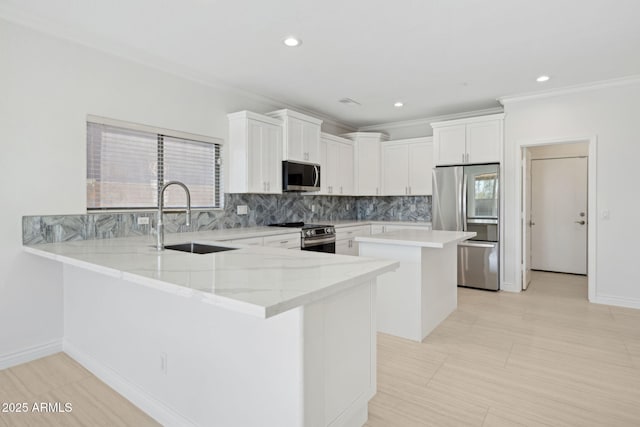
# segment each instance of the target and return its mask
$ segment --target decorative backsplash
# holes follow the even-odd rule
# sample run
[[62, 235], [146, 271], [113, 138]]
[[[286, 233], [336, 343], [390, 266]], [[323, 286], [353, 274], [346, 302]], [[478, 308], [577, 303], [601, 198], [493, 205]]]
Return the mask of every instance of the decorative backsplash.
[[[356, 219], [361, 220], [407, 221], [426, 222], [431, 221], [431, 196], [373, 197], [333, 196], [322, 196], [297, 193], [289, 193], [280, 195], [242, 194], [225, 194], [225, 209], [193, 212], [191, 226], [185, 227], [185, 213], [167, 213], [165, 217], [165, 232], [197, 231], [268, 225], [272, 223], [297, 221], [312, 222]], [[150, 235], [156, 227], [156, 212], [127, 212], [125, 213], [96, 213], [76, 215], [23, 216], [23, 244], [29, 244]], [[236, 215], [238, 205], [247, 205], [248, 215]], [[149, 224], [139, 225], [138, 218], [149, 218]]]

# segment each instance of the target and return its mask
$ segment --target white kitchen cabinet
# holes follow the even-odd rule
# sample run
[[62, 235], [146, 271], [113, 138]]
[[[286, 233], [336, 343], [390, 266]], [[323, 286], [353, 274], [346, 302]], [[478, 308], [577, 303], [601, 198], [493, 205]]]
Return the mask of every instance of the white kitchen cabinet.
[[387, 135], [382, 133], [368, 132], [355, 132], [342, 135], [344, 137], [354, 141], [354, 194], [361, 196], [369, 196], [382, 195], [381, 166], [381, 143], [389, 139]]
[[235, 244], [240, 244], [252, 246], [263, 246], [264, 242], [263, 238], [261, 237], [252, 237], [250, 238], [243, 238], [230, 240], [229, 242]]
[[336, 254], [349, 255], [358, 256], [358, 244], [355, 240], [355, 237], [360, 236], [366, 236], [371, 234], [371, 228], [368, 224], [361, 226], [353, 226], [336, 228]]
[[382, 142], [382, 181], [383, 195], [391, 196], [406, 195], [431, 195], [432, 191], [431, 187], [433, 162], [433, 147], [431, 137]]
[[263, 238], [264, 246], [271, 247], [283, 248], [288, 249], [301, 249], [301, 241], [300, 243], [301, 235], [299, 231], [295, 233], [279, 234], [280, 235], [268, 236]]
[[432, 123], [434, 134], [433, 138], [434, 144], [434, 161], [436, 165], [444, 165], [501, 162], [501, 154], [503, 143], [503, 131], [504, 113], [486, 116]]
[[354, 194], [354, 174], [353, 170], [354, 154], [353, 141], [325, 133], [321, 133], [321, 190], [320, 194], [333, 195], [350, 195]]
[[228, 164], [228, 192], [233, 193], [282, 193], [282, 188], [281, 164], [282, 160], [282, 121], [247, 111], [228, 114], [229, 125]]
[[405, 229], [426, 230], [431, 230], [432, 228], [430, 224], [423, 224], [419, 223], [411, 224], [402, 223], [404, 224], [390, 223], [377, 223], [371, 225], [371, 234], [378, 234], [393, 231]]
[[321, 160], [320, 157], [320, 137], [322, 120], [287, 109], [283, 109], [267, 113], [267, 116], [282, 120], [283, 140], [283, 148], [284, 160], [304, 162], [319, 164]]

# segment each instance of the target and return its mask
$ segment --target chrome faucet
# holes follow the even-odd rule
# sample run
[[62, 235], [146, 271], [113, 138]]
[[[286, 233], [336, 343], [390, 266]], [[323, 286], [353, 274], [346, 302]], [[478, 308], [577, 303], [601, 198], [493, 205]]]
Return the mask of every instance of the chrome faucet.
[[164, 193], [167, 188], [172, 185], [177, 185], [183, 188], [186, 194], [187, 207], [185, 211], [186, 213], [186, 218], [185, 225], [190, 227], [191, 207], [191, 199], [190, 192], [186, 185], [178, 181], [170, 181], [164, 184], [159, 194], [157, 221], [157, 250], [160, 251], [164, 250], [164, 225], [163, 221], [164, 207]]

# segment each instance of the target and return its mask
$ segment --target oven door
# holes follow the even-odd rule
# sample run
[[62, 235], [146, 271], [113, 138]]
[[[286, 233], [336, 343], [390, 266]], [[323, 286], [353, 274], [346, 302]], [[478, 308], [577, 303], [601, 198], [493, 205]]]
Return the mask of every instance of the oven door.
[[335, 235], [330, 237], [324, 237], [316, 239], [302, 238], [301, 248], [302, 250], [319, 252], [330, 253], [335, 254]]

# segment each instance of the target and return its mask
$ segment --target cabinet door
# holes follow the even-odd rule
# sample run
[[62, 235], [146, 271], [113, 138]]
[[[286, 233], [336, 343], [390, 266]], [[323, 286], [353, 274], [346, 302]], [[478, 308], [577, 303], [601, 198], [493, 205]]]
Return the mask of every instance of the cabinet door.
[[382, 149], [383, 175], [383, 194], [388, 196], [395, 195], [409, 195], [408, 172], [408, 158], [409, 148], [408, 144], [383, 144]]
[[410, 144], [408, 149], [409, 195], [432, 195], [432, 180], [433, 158], [433, 143], [417, 143]]
[[320, 126], [316, 124], [302, 121], [302, 151], [303, 161], [319, 164], [320, 162]]
[[502, 120], [491, 120], [486, 122], [469, 123], [466, 127], [466, 134], [468, 158], [468, 163], [477, 163], [500, 162], [500, 156], [502, 132]]
[[367, 196], [368, 195], [381, 195], [380, 186], [380, 155], [380, 143], [372, 142], [359, 142], [356, 151], [357, 173], [356, 177], [357, 195]]
[[267, 163], [263, 162], [262, 155], [263, 123], [251, 120], [247, 120], [247, 127], [248, 132], [247, 137], [247, 191], [251, 193], [262, 193], [266, 192], [266, 181], [263, 172], [263, 166]]
[[[306, 161], [304, 157], [304, 147], [303, 149], [304, 141], [304, 121], [295, 118], [289, 117], [287, 121], [287, 132], [285, 145], [287, 152], [287, 159], [295, 161]], [[318, 158], [319, 156], [319, 147], [318, 149]]]
[[436, 165], [457, 164], [465, 163], [466, 143], [466, 125], [462, 124], [437, 128], [434, 129], [434, 153]]
[[354, 149], [353, 145], [344, 143], [337, 143], [337, 168], [335, 172], [337, 178], [336, 182], [336, 186], [338, 189], [338, 194], [349, 195], [354, 194]]
[[328, 155], [328, 147], [330, 142], [325, 139], [321, 139], [320, 146], [320, 192], [317, 194], [324, 195], [328, 194], [329, 188], [329, 168], [330, 170]]
[[351, 249], [349, 245], [350, 240], [339, 240], [341, 241], [336, 241], [336, 254], [343, 255], [350, 255], [351, 253]]
[[338, 171], [337, 162], [338, 152], [337, 143], [333, 141], [328, 141], [326, 149], [327, 149], [327, 159], [325, 171], [321, 169], [321, 181], [326, 178], [328, 194], [338, 194], [337, 183], [337, 176]]
[[282, 135], [281, 127], [266, 124], [263, 128], [262, 135], [262, 162], [263, 178], [266, 183], [266, 193], [282, 193]]

